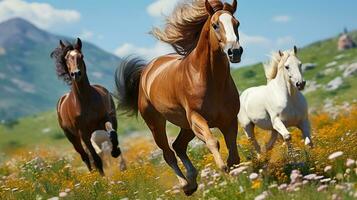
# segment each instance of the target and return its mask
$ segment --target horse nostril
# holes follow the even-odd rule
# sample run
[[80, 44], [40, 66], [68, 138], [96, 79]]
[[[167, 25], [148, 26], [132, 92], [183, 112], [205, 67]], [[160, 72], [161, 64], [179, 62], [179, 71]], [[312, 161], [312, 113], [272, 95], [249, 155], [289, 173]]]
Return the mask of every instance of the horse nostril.
[[300, 86], [300, 82], [297, 82], [296, 85], [298, 88]]
[[71, 72], [70, 74], [73, 78], [75, 75], [75, 73]]
[[228, 49], [228, 52], [227, 52], [230, 57], [233, 53], [231, 49]]
[[304, 85], [306, 85], [306, 81], [305, 80], [301, 83]]
[[81, 71], [78, 71], [77, 74], [79, 76], [81, 76]]

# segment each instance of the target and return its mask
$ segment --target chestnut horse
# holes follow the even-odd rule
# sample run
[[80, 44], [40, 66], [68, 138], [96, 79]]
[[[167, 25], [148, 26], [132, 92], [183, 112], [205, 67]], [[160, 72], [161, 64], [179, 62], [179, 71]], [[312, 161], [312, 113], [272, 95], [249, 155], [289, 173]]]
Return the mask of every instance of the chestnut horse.
[[[197, 190], [197, 171], [186, 154], [188, 143], [196, 136], [204, 142], [214, 157], [216, 163], [221, 170], [226, 171], [230, 167], [240, 162], [236, 143], [237, 135], [237, 116], [239, 109], [239, 95], [230, 73], [230, 66], [229, 62], [236, 63], [240, 62], [243, 50], [239, 43], [238, 30], [239, 22], [234, 16], [237, 5], [236, 0], [234, 0], [232, 5], [218, 1], [209, 1], [196, 0], [189, 3], [183, 3], [178, 5], [169, 19], [164, 30], [154, 29], [153, 34], [160, 40], [171, 44], [178, 54], [171, 54], [159, 57], [155, 59], [146, 65], [139, 58], [127, 59], [116, 70], [116, 83], [120, 108], [136, 114], [138, 110], [153, 134], [154, 139], [158, 147], [162, 149], [164, 158], [167, 163], [175, 172], [186, 195], [190, 195]], [[229, 152], [228, 161], [228, 167], [223, 161], [219, 151], [219, 142], [210, 131], [210, 127], [218, 127], [223, 134]], [[172, 146], [174, 151], [169, 146], [165, 128], [166, 120], [180, 127], [181, 131]], [[185, 177], [178, 165], [174, 150], [188, 172]]]
[[91, 143], [91, 134], [97, 130], [105, 130], [109, 133], [113, 148], [111, 153], [113, 157], [118, 157], [121, 153], [118, 145], [117, 132], [116, 134], [117, 125], [116, 112], [113, 100], [109, 92], [104, 87], [97, 85], [90, 85], [86, 71], [86, 66], [83, 58], [81, 41], [78, 37], [75, 44], [65, 44], [60, 40], [59, 45], [51, 54], [51, 58], [55, 60], [57, 76], [62, 79], [69, 85], [71, 85], [71, 91], [60, 98], [57, 105], [58, 122], [68, 139], [73, 145], [76, 151], [78, 152], [90, 171], [92, 170], [89, 157], [82, 145], [82, 141], [90, 152], [94, 161], [95, 166], [102, 175], [104, 175], [103, 166], [101, 159], [96, 152]]

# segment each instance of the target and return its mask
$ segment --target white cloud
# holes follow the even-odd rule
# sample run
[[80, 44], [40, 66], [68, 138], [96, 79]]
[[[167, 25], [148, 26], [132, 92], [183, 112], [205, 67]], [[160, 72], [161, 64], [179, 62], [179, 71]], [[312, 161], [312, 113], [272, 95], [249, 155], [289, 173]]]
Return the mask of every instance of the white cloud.
[[173, 49], [168, 45], [164, 43], [160, 42], [156, 42], [154, 46], [148, 47], [141, 47], [128, 43], [126, 43], [116, 49], [114, 52], [117, 56], [122, 57], [133, 55], [133, 54], [141, 56], [145, 58], [146, 59], [152, 59], [159, 56], [164, 55], [168, 53], [172, 53]]
[[31, 3], [23, 0], [4, 0], [0, 2], [0, 22], [7, 20], [14, 17], [21, 17], [30, 21], [36, 25], [42, 28], [49, 28], [59, 24], [67, 23], [71, 23], [79, 21], [80, 17], [80, 13], [75, 10], [57, 9], [46, 3], [39, 3], [35, 2]]
[[161, 17], [164, 15], [168, 15], [173, 10], [175, 6], [178, 1], [179, 0], [156, 0], [154, 3], [150, 4], [147, 8], [147, 12], [148, 12], [150, 16], [155, 17]]
[[276, 16], [275, 16], [271, 19], [275, 22], [282, 23], [286, 23], [290, 21], [291, 21], [292, 18], [290, 16], [286, 15], [278, 15]]
[[85, 40], [89, 40], [89, 39], [93, 38], [94, 34], [92, 31], [86, 30], [82, 30], [82, 31], [79, 35], [80, 38]]
[[242, 46], [249, 45], [258, 45], [267, 46], [271, 44], [271, 41], [267, 38], [263, 36], [255, 35], [250, 35], [243, 33], [245, 32], [240, 32], [240, 41], [242, 44]]
[[285, 46], [290, 45], [290, 46], [294, 45], [295, 41], [295, 39], [291, 36], [285, 36], [283, 37], [277, 38], [276, 42], [278, 46]]

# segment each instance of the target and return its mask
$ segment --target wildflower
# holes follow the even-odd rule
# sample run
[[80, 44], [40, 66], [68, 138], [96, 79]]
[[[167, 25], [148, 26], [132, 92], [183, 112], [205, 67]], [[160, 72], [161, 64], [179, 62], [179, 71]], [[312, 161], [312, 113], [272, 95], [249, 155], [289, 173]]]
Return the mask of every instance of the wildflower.
[[338, 184], [335, 186], [335, 189], [341, 190], [345, 190], [347, 188], [345, 186]]
[[291, 182], [292, 184], [297, 182], [301, 180], [299, 179], [303, 176], [299, 173], [301, 172], [297, 170], [293, 170], [290, 176]]
[[63, 198], [67, 196], [69, 194], [65, 192], [60, 192], [59, 195], [59, 197]]
[[59, 197], [52, 197], [47, 200], [59, 200]]
[[334, 200], [342, 200], [342, 198], [336, 194], [333, 194], [331, 199]]
[[253, 180], [252, 187], [250, 188], [255, 189], [256, 189], [260, 188], [262, 184], [260, 180]]
[[280, 190], [285, 190], [287, 188], [287, 184], [285, 183], [283, 184], [282, 184], [277, 188]]
[[268, 194], [265, 190], [263, 193], [255, 197], [254, 200], [265, 200], [267, 198]]
[[18, 191], [18, 188], [14, 188], [13, 187], [12, 192], [14, 192]]
[[332, 166], [329, 165], [324, 168], [324, 172], [326, 172], [326, 173], [332, 170]]
[[352, 171], [351, 170], [349, 167], [348, 169], [346, 169], [345, 173], [348, 174]]
[[233, 176], [237, 176], [248, 168], [247, 166], [240, 166], [242, 167], [237, 167], [239, 168], [233, 169], [232, 172], [231, 170], [229, 174]]
[[216, 179], [220, 177], [221, 175], [218, 173], [216, 173], [211, 176], [215, 179]]
[[336, 152], [335, 152], [329, 155], [328, 158], [329, 160], [333, 160], [343, 155], [343, 152], [342, 151], [338, 151]]
[[320, 182], [322, 183], [326, 183], [331, 181], [331, 178], [324, 178], [326, 179], [321, 179]]
[[239, 190], [241, 194], [242, 193], [244, 192], [244, 188], [241, 186], [239, 186]]
[[203, 190], [205, 185], [202, 183], [198, 185], [198, 190]]
[[318, 175], [314, 174], [310, 174], [303, 177], [305, 178], [303, 179], [312, 180]]
[[343, 178], [343, 174], [342, 173], [338, 173], [337, 175], [336, 173], [336, 177], [338, 180], [342, 180]]
[[173, 194], [177, 194], [180, 193], [180, 190], [176, 189], [172, 191]]
[[222, 182], [218, 185], [221, 186], [221, 187], [227, 185], [227, 182], [225, 181]]
[[68, 188], [64, 190], [66, 191], [65, 192], [69, 193], [69, 192], [72, 190]]
[[249, 175], [249, 179], [252, 181], [256, 180], [259, 176], [257, 173], [252, 173]]
[[211, 170], [209, 169], [211, 168], [206, 168], [202, 170], [201, 173], [201, 178], [207, 178], [209, 175]]
[[210, 181], [206, 184], [209, 186], [214, 185], [214, 181]]
[[352, 159], [347, 159], [346, 162], [346, 167], [353, 167], [355, 165], [355, 161]]
[[268, 187], [269, 189], [276, 188], [279, 186], [277, 184], [273, 184]]
[[318, 187], [317, 190], [319, 192], [320, 192], [327, 189], [329, 187], [326, 185], [322, 185]]
[[314, 180], [319, 180], [325, 177], [323, 176], [316, 176], [315, 175]]

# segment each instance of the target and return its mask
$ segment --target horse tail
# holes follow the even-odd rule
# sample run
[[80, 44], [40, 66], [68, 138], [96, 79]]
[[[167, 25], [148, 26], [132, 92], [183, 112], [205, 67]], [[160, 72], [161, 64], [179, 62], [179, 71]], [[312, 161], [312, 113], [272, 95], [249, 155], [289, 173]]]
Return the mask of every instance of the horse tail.
[[137, 115], [138, 111], [138, 101], [139, 85], [140, 79], [142, 72], [146, 65], [145, 61], [141, 59], [136, 57], [137, 58], [125, 58], [121, 63], [116, 70], [115, 75], [116, 97], [118, 100], [118, 105], [117, 109], [121, 109], [124, 114]]

